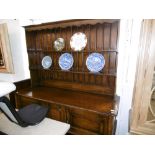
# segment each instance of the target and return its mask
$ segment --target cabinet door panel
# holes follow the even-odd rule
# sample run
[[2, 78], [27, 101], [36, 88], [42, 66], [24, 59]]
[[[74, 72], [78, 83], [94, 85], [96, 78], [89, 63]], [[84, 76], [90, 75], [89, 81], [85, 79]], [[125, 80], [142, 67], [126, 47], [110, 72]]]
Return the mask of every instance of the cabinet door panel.
[[66, 122], [65, 108], [61, 106], [53, 104], [50, 104], [49, 108], [50, 107], [48, 115], [48, 117], [53, 119], [56, 120], [64, 122]]
[[73, 128], [79, 128], [79, 130], [83, 129], [88, 131], [88, 134], [94, 133], [99, 134], [99, 133], [102, 134], [106, 134], [107, 128], [107, 123], [108, 125], [107, 121], [106, 117], [105, 117], [102, 115], [96, 114], [98, 113], [90, 112], [85, 110], [77, 109], [70, 109], [69, 112], [69, 117], [70, 115], [69, 122]]

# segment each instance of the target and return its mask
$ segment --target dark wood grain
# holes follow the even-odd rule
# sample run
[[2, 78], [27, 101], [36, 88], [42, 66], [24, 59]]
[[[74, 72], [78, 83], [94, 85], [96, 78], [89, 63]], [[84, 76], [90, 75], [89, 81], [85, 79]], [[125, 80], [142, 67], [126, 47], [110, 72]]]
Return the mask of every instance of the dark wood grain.
[[18, 91], [16, 95], [17, 107], [20, 108], [27, 105], [28, 104], [34, 103], [41, 104], [45, 104], [49, 106], [50, 108], [48, 116], [49, 117], [59, 121], [66, 122], [71, 124], [71, 128], [70, 132], [76, 134], [112, 134], [113, 132], [113, 122], [115, 117], [116, 116], [112, 115], [111, 110], [116, 108], [115, 107], [119, 101], [119, 97], [114, 98], [110, 96], [97, 95], [88, 93], [85, 93], [81, 92], [55, 88], [41, 87], [35, 87], [37, 88], [30, 89], [26, 89]]
[[[98, 93], [106, 94], [114, 96], [115, 95], [115, 84], [113, 76], [117, 77], [116, 76], [117, 68], [117, 50], [118, 28], [119, 23], [118, 20], [79, 20], [77, 25], [74, 24], [78, 22], [74, 20], [70, 21], [59, 22], [63, 24], [58, 27], [52, 27], [56, 23], [47, 24], [48, 26], [51, 25], [51, 29], [47, 28], [46, 24], [40, 25], [44, 29], [34, 29], [39, 27], [38, 26], [26, 27], [28, 53], [29, 57], [30, 69], [31, 74], [32, 86], [36, 87], [39, 83], [41, 85], [47, 83], [45, 80], [51, 81], [50, 84], [54, 80], [62, 81], [61, 86], [66, 88], [66, 85], [63, 85], [63, 82], [72, 82], [73, 85], [77, 85], [74, 83], [79, 83], [80, 86], [83, 85], [82, 87], [75, 87], [79, 90], [82, 91], [85, 86], [85, 84], [89, 85], [93, 85], [93, 90], [87, 89], [88, 92], [93, 92], [95, 87], [101, 85], [102, 89], [98, 89]], [[87, 57], [94, 52], [98, 52], [104, 55], [105, 61], [105, 67], [100, 73], [104, 74], [86, 74], [91, 72], [87, 69], [86, 62]], [[84, 50], [76, 52], [71, 49], [70, 44], [70, 40], [73, 34], [80, 31], [85, 33], [87, 37], [87, 45]], [[58, 62], [61, 55], [66, 52], [71, 53], [74, 59], [74, 63], [72, 68], [67, 72], [62, 72]], [[55, 51], [53, 47], [53, 43], [58, 37], [63, 37], [65, 40], [65, 49], [62, 51]], [[43, 67], [41, 65], [42, 58], [47, 55], [51, 56], [53, 63], [49, 70], [43, 70]], [[65, 23], [66, 27], [60, 27]], [[32, 27], [35, 31], [29, 31]], [[109, 86], [109, 92], [105, 91]], [[109, 75], [108, 77], [104, 75]], [[114, 86], [113, 88], [110, 86]]]
[[29, 88], [31, 87], [31, 80], [29, 79], [25, 79], [27, 80], [17, 81], [19, 82], [14, 82], [15, 86], [16, 86], [16, 90], [10, 93], [9, 95], [11, 104], [16, 108], [15, 95], [16, 92], [22, 89]]
[[56, 88], [40, 87], [36, 87], [32, 89], [26, 89], [18, 91], [18, 94], [32, 98], [36, 98], [39, 100], [41, 100], [53, 103], [59, 103], [63, 105], [76, 106], [80, 108], [84, 108], [89, 110], [92, 111], [98, 112], [105, 113], [105, 112], [110, 113], [110, 111], [118, 100], [118, 98], [114, 99], [116, 98], [110, 96], [104, 95], [99, 95], [87, 93], [85, 93], [77, 91], [61, 89]]
[[[80, 20], [69, 20], [30, 26], [25, 26], [26, 34], [27, 49], [29, 58], [29, 65], [31, 77], [31, 88], [21, 90], [16, 93], [16, 100], [18, 109], [28, 104], [35, 103], [49, 106], [49, 110], [48, 117], [63, 122], [69, 123], [71, 127], [69, 134], [113, 134], [115, 131], [116, 114], [112, 114], [111, 110], [115, 110], [119, 102], [119, 97], [115, 96], [117, 74], [117, 62], [118, 52], [117, 45], [119, 33], [119, 20], [107, 19], [84, 19]], [[98, 73], [93, 73], [88, 70], [86, 64], [87, 57], [93, 52], [97, 52], [103, 55], [105, 59], [105, 67]], [[81, 51], [73, 51], [70, 46], [70, 39], [75, 32], [84, 32], [87, 38], [87, 46]], [[74, 61], [72, 68], [68, 71], [61, 70], [58, 63], [60, 55], [66, 52], [72, 54]], [[55, 51], [53, 44], [55, 40], [60, 37], [65, 38], [65, 48], [61, 51]], [[41, 62], [44, 56], [51, 56], [52, 60], [52, 66], [48, 69], [43, 69]]]
[[53, 22], [49, 23], [45, 23], [37, 25], [35, 25], [25, 26], [26, 31], [34, 31], [48, 29], [57, 28], [62, 27], [60, 28], [65, 28], [69, 26], [76, 26], [87, 25], [88, 23], [92, 25], [96, 24], [97, 23], [112, 23], [120, 21], [117, 19], [109, 19], [111, 20], [107, 19], [77, 19], [75, 20], [68, 20]]

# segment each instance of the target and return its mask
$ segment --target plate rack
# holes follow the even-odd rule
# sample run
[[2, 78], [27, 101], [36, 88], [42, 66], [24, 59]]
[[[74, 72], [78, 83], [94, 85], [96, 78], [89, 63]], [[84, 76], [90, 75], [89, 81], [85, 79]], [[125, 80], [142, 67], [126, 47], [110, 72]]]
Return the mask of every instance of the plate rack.
[[[91, 20], [73, 20], [42, 24], [35, 26], [25, 26], [26, 34], [27, 48], [29, 59], [29, 65], [31, 76], [32, 83], [32, 87], [40, 85], [51, 87], [56, 87], [60, 88], [77, 90], [87, 92], [110, 95], [114, 96], [115, 94], [116, 83], [117, 73], [117, 60], [118, 54], [117, 45], [119, 30], [119, 20], [113, 20], [93, 19]], [[86, 64], [86, 60], [89, 54], [94, 52], [101, 53], [105, 59], [105, 65], [103, 69], [98, 73], [91, 73], [87, 68]], [[73, 51], [70, 46], [70, 40], [73, 34], [78, 32], [83, 32], [87, 37], [87, 44], [84, 50], [80, 51]], [[59, 57], [66, 52], [72, 54], [74, 61], [73, 67], [68, 71], [63, 71], [59, 66]], [[54, 50], [53, 43], [58, 38], [64, 38], [65, 42], [65, 47], [62, 51], [58, 51]], [[43, 69], [41, 64], [42, 58], [47, 55], [50, 56], [53, 62], [51, 67], [48, 69]]]

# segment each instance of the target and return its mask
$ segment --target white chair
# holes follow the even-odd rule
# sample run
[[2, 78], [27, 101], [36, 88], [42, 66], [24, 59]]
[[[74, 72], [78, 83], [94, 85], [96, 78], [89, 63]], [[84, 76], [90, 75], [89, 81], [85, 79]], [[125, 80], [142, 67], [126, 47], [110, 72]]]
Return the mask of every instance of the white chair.
[[[16, 89], [15, 85], [13, 83], [5, 82], [0, 82], [0, 108], [4, 114], [1, 114], [0, 117], [0, 131], [1, 131], [8, 134], [33, 134], [39, 133], [46, 134], [57, 134], [55, 129], [53, 133], [52, 131], [54, 125], [57, 129], [57, 131], [60, 130], [62, 131], [57, 132], [59, 134], [66, 134], [70, 127], [70, 125], [62, 122], [57, 121], [47, 118], [45, 118], [48, 112], [48, 107], [37, 105], [39, 104], [31, 104], [23, 108], [20, 109], [19, 108], [17, 112], [12, 105], [7, 97], [5, 96]], [[45, 133], [45, 127], [46, 129], [48, 125], [50, 131], [48, 133], [47, 129]], [[9, 128], [15, 129], [14, 130], [8, 130], [8, 124], [10, 125]], [[39, 130], [43, 130], [42, 131], [38, 131], [38, 129], [36, 129], [39, 125]], [[4, 124], [2, 128], [2, 123]], [[18, 133], [15, 132], [18, 131]], [[6, 129], [5, 127], [6, 125]], [[60, 129], [59, 128], [60, 125]], [[34, 128], [34, 132], [33, 130]], [[23, 129], [23, 133], [22, 131]]]

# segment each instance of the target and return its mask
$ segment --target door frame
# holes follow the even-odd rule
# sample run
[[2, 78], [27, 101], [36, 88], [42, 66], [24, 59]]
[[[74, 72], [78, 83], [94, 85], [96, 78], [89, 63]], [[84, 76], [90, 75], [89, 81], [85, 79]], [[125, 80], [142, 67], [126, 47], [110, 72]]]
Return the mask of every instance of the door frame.
[[139, 134], [155, 134], [155, 123], [154, 123], [147, 121], [148, 108], [149, 108], [151, 94], [152, 84], [155, 62], [155, 34], [155, 20], [143, 20], [142, 25], [140, 38], [139, 49], [139, 54], [138, 59], [136, 76], [134, 89], [132, 106], [131, 111], [131, 112], [130, 133]]

